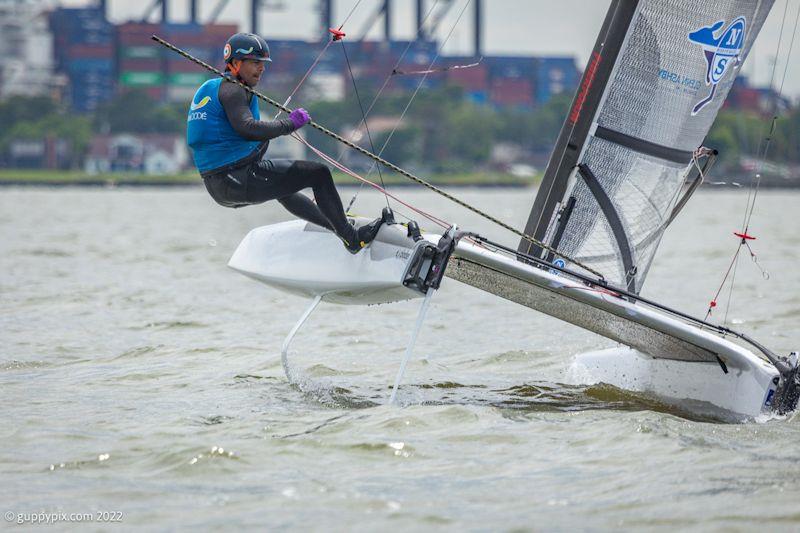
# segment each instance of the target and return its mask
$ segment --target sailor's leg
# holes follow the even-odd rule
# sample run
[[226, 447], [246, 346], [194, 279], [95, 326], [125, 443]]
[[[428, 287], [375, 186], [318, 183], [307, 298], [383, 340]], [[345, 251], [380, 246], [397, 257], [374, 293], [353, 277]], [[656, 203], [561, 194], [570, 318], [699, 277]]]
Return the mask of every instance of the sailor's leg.
[[325, 217], [329, 220], [337, 235], [351, 243], [355, 238], [355, 232], [345, 216], [343, 204], [334, 184], [331, 173], [328, 167], [319, 163], [307, 161], [295, 161], [290, 168], [289, 172], [293, 179], [298, 179], [306, 182], [312, 188], [317, 205]]
[[327, 218], [322, 213], [314, 202], [302, 193], [295, 193], [277, 200], [291, 213], [297, 217], [322, 227], [333, 230]]
[[357, 239], [356, 231], [346, 218], [341, 200], [333, 182], [330, 171], [325, 165], [308, 161], [274, 160], [263, 160], [251, 166], [251, 178], [248, 182], [248, 200], [254, 201], [258, 200], [263, 201], [287, 197], [309, 187], [313, 190], [318, 210], [328, 221], [330, 226], [337, 235], [347, 243], [354, 243]]

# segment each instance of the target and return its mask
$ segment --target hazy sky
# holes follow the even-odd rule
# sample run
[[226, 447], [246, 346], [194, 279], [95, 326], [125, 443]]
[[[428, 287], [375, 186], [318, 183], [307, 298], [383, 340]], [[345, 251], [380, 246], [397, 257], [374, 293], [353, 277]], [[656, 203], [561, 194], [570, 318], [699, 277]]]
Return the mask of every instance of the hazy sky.
[[[577, 56], [582, 68], [591, 50], [611, 0], [484, 0], [484, 49], [486, 54], [552, 54]], [[743, 71], [761, 84], [767, 84], [770, 78], [784, 11], [789, 2], [775, 85], [780, 84], [799, 7], [800, 0], [775, 0], [775, 4]], [[261, 33], [267, 38], [311, 38], [319, 26], [319, 0], [261, 0], [269, 9], [263, 9], [259, 22]], [[415, 32], [415, 0], [393, 0], [393, 33], [396, 38], [412, 38]], [[473, 54], [473, 8], [469, 6], [445, 49], [448, 54]], [[141, 17], [150, 0], [135, 3], [125, 0], [107, 0], [110, 6], [110, 17], [117, 22]], [[362, 0], [344, 29], [357, 36], [368, 20], [373, 16], [383, 0]], [[794, 98], [800, 97], [800, 35], [795, 42], [783, 92]], [[229, 0], [218, 21], [239, 23], [241, 28], [249, 30], [248, 14], [249, 2], [242, 0]], [[439, 27], [437, 37], [442, 39], [453, 25], [459, 13], [468, 0], [453, 0], [454, 5]], [[170, 0], [170, 19], [177, 21], [188, 20], [189, 6], [187, 0]], [[334, 0], [334, 21], [339, 25], [359, 0]], [[219, 0], [198, 0], [201, 20], [207, 19]], [[379, 36], [382, 31], [382, 21], [377, 21], [370, 35]], [[65, 0], [61, 5], [86, 5], [87, 0]], [[427, 0], [427, 8], [433, 6], [436, 0]], [[439, 7], [446, 2], [439, 0]]]

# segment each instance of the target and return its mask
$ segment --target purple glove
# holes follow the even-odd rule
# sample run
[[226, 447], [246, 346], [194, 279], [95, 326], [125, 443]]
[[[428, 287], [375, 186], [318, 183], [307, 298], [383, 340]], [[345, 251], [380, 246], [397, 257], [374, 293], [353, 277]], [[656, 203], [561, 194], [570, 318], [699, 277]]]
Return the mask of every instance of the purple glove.
[[290, 113], [289, 116], [294, 126], [295, 130], [299, 129], [306, 124], [311, 120], [308, 112], [303, 108], [297, 108]]

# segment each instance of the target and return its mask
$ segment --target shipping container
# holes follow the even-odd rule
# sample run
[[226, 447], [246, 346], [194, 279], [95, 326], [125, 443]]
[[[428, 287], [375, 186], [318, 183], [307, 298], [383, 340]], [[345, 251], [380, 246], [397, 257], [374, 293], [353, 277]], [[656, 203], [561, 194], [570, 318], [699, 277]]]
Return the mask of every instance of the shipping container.
[[155, 101], [160, 102], [164, 100], [165, 94], [165, 89], [162, 87], [144, 87], [144, 93], [149, 97]]
[[88, 73], [87, 74], [70, 76], [68, 77], [70, 85], [73, 89], [77, 87], [83, 87], [87, 90], [108, 91], [113, 90], [115, 85], [115, 81], [111, 76]]
[[54, 33], [59, 32], [61, 33], [80, 30], [87, 31], [113, 31], [113, 25], [105, 19], [104, 13], [100, 9], [92, 8], [87, 9], [83, 8], [59, 8], [52, 11], [49, 15], [49, 25]]
[[[207, 70], [207, 69], [187, 60], [181, 61], [172, 61], [168, 62], [166, 72], [185, 73], [205, 73], [209, 75], [214, 75]], [[210, 65], [223, 71], [224, 65], [220, 64], [212, 63]]]
[[145, 46], [140, 45], [136, 46], [119, 46], [119, 59], [157, 59], [162, 57], [162, 47], [158, 46], [153, 46], [154, 43], [151, 41]]
[[162, 72], [150, 71], [122, 71], [119, 76], [119, 80], [120, 84], [129, 87], [146, 87], [159, 86], [164, 84], [164, 76]]
[[476, 104], [483, 105], [489, 103], [489, 95], [487, 91], [468, 91], [466, 94], [466, 99]]
[[187, 110], [191, 102], [198, 87], [196, 87], [177, 85], [172, 85], [166, 88], [166, 99], [171, 102], [182, 102], [186, 104]]
[[[462, 87], [469, 92], [479, 91], [486, 92], [488, 88], [489, 81], [488, 66], [482, 62], [473, 67], [452, 69], [446, 72], [446, 76], [449, 83]], [[478, 61], [474, 58], [447, 58], [445, 66], [451, 66], [468, 65]]]
[[114, 56], [114, 49], [112, 45], [84, 44], [75, 44], [62, 51], [67, 59], [103, 59], [112, 60]]
[[188, 86], [197, 88], [210, 78], [210, 76], [202, 72], [194, 73], [187, 73], [173, 72], [168, 75], [168, 81], [170, 85], [183, 86]]
[[483, 62], [487, 64], [489, 71], [489, 75], [492, 79], [499, 78], [509, 79], [510, 78], [519, 78], [534, 81], [536, 73], [537, 61], [535, 57], [518, 57], [492, 56], [484, 58]]
[[[223, 51], [223, 47], [193, 46], [181, 47], [188, 54], [202, 61], [211, 64], [224, 62]], [[180, 61], [185, 62], [189, 62], [191, 61], [178, 54], [169, 50], [165, 50], [164, 57], [171, 62], [176, 62]]]
[[562, 94], [572, 94], [576, 89], [579, 82], [579, 73], [576, 66], [574, 57], [547, 57], [538, 59], [536, 79], [536, 100], [537, 104], [542, 104], [546, 102], [555, 95]]
[[64, 70], [68, 73], [75, 73], [98, 72], [106, 73], [110, 75], [114, 69], [114, 62], [110, 59], [80, 58], [68, 59], [64, 64]]
[[499, 105], [506, 105], [529, 106], [533, 105], [534, 86], [530, 80], [517, 78], [498, 78], [491, 81], [490, 96], [492, 103]]
[[133, 71], [164, 71], [164, 62], [160, 59], [129, 59], [121, 59], [118, 63], [118, 72]]

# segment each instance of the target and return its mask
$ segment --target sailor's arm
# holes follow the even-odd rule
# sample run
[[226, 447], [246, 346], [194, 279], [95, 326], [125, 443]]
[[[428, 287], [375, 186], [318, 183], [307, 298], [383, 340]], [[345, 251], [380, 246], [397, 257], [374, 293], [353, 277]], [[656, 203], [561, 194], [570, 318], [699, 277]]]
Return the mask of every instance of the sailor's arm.
[[224, 81], [219, 87], [219, 100], [233, 129], [241, 136], [248, 140], [266, 141], [295, 131], [295, 125], [290, 118], [271, 121], [261, 121], [254, 118], [250, 109], [249, 102], [250, 94], [244, 89], [236, 84]]

